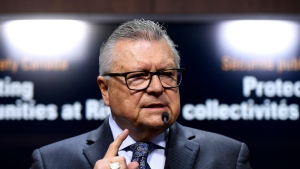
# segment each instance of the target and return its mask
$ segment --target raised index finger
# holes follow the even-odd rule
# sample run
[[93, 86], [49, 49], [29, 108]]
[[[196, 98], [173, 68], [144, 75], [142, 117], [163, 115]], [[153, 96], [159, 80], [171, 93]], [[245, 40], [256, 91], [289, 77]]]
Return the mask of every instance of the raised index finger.
[[104, 157], [104, 158], [108, 158], [116, 156], [118, 152], [120, 146], [124, 140], [125, 140], [129, 133], [129, 130], [127, 129], [125, 129], [121, 134], [117, 136], [117, 137], [110, 145]]

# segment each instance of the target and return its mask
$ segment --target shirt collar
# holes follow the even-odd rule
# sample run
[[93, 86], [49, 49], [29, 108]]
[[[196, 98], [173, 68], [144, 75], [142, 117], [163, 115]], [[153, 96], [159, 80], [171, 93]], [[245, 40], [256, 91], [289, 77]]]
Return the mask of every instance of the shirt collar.
[[[123, 131], [114, 120], [112, 117], [112, 115], [109, 115], [109, 124], [112, 131], [113, 136], [114, 140], [116, 139], [118, 135], [122, 133]], [[166, 142], [164, 138], [165, 138], [165, 133], [161, 133], [161, 134], [150, 141], [150, 142], [163, 148], [167, 147], [166, 146]], [[136, 143], [136, 141], [130, 136], [128, 136], [123, 142], [120, 147], [119, 150], [123, 150], [124, 149], [132, 144]], [[169, 130], [165, 131], [168, 132], [168, 131]]]

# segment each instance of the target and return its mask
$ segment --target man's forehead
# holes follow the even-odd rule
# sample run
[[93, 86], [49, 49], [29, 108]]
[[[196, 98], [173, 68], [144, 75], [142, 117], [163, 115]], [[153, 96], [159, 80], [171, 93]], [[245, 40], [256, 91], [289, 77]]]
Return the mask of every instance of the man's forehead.
[[166, 64], [170, 64], [169, 62], [172, 64], [175, 64], [175, 58], [171, 49], [167, 43], [163, 40], [150, 40], [152, 41], [146, 40], [121, 39], [117, 42], [114, 48], [113, 55], [113, 65], [122, 65], [126, 66], [132, 62], [143, 64], [143, 62], [152, 62], [156, 60], [154, 59], [160, 59], [165, 61], [169, 61]]

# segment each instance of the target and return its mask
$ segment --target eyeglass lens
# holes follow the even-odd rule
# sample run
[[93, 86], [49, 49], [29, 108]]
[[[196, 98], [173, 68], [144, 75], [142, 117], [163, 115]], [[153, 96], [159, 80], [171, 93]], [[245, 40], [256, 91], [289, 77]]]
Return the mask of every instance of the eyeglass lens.
[[126, 78], [126, 82], [129, 89], [136, 90], [140, 90], [144, 89], [148, 87], [151, 81], [152, 76], [154, 75], [158, 75], [160, 80], [163, 87], [168, 88], [176, 87], [180, 85], [182, 74], [180, 70], [174, 70], [170, 69], [172, 70], [167, 70], [159, 72], [144, 72], [142, 71], [138, 72], [134, 72], [127, 74]]

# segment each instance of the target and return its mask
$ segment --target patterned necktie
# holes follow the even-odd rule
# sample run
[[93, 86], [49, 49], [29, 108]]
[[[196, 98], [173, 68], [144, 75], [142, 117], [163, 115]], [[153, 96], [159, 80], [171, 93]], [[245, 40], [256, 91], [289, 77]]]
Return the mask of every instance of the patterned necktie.
[[150, 153], [156, 148], [156, 145], [155, 145], [151, 143], [137, 142], [137, 143], [130, 145], [130, 149], [133, 153], [132, 160], [130, 161], [135, 161], [139, 163], [139, 169], [151, 169], [148, 163], [147, 162], [147, 158]]

